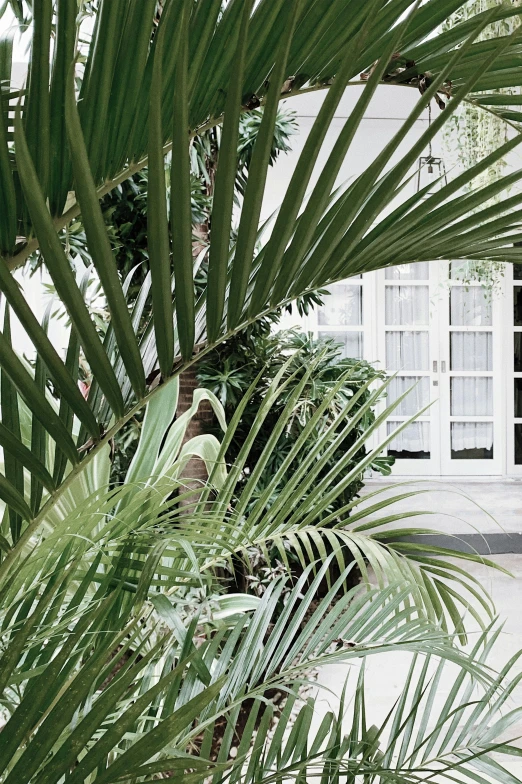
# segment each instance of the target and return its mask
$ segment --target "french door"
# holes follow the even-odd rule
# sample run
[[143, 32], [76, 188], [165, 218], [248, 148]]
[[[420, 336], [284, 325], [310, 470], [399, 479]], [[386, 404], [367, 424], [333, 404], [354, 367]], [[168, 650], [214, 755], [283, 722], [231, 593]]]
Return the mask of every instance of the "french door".
[[450, 266], [440, 262], [397, 266], [378, 273], [376, 282], [378, 307], [377, 330], [377, 356], [384, 359], [386, 369], [397, 374], [390, 384], [387, 404], [411, 389], [388, 420], [386, 433], [391, 434], [412, 415], [429, 406], [416, 421], [401, 432], [391, 441], [388, 452], [396, 458], [394, 473], [424, 475], [493, 475], [502, 473], [502, 429], [499, 425], [498, 414], [501, 410], [500, 357], [499, 304], [482, 287], [467, 280], [465, 265], [453, 262]]
[[[413, 415], [425, 409], [418, 419], [397, 434], [388, 446], [388, 453], [396, 459], [395, 473], [432, 475], [440, 472], [439, 413], [434, 402], [438, 398], [438, 355], [434, 339], [434, 323], [436, 319], [436, 308], [432, 308], [437, 286], [428, 262], [406, 265], [399, 265], [376, 273], [377, 318], [375, 323], [377, 343], [376, 357], [389, 373], [396, 374], [389, 384], [387, 397], [382, 406], [389, 405], [411, 389], [390, 416], [381, 435], [381, 439], [392, 434]], [[437, 373], [435, 380], [434, 369]]]
[[[499, 295], [485, 295], [483, 287], [467, 279], [465, 263], [422, 262], [398, 266], [352, 278], [332, 286], [324, 304], [303, 326], [340, 343], [346, 356], [365, 359], [393, 374], [382, 408], [407, 393], [379, 433], [380, 441], [394, 433], [408, 419], [422, 410], [418, 419], [396, 435], [389, 444], [388, 452], [396, 458], [393, 473], [407, 475], [502, 475], [507, 420], [512, 402], [503, 398], [502, 354], [507, 348], [502, 344], [503, 321], [514, 312], [511, 301]], [[516, 470], [522, 465], [522, 304], [522, 272], [514, 282], [515, 324], [507, 333], [515, 340], [515, 425], [510, 431], [514, 441], [508, 448], [515, 456]]]

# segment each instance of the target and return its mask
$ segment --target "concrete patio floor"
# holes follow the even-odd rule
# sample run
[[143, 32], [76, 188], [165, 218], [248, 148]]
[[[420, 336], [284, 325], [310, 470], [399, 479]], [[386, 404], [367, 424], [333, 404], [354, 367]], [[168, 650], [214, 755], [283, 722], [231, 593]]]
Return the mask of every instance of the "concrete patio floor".
[[[512, 577], [479, 564], [467, 564], [466, 569], [482, 583], [494, 600], [500, 623], [504, 624], [502, 632], [488, 659], [488, 664], [498, 672], [515, 653], [522, 650], [522, 554], [508, 554], [493, 557], [497, 564], [512, 573]], [[369, 725], [374, 724], [380, 726], [401, 695], [411, 660], [410, 653], [398, 652], [367, 657], [365, 662], [366, 674], [367, 720]], [[350, 664], [336, 664], [323, 668], [318, 675], [318, 693], [318, 705], [312, 729], [317, 729], [322, 718], [327, 710], [338, 711], [340, 691], [347, 678], [355, 685], [361, 662], [356, 661]], [[457, 667], [449, 663], [446, 668], [437, 691], [437, 696], [433, 709], [433, 727], [437, 722], [439, 712], [454, 683]], [[500, 762], [522, 782], [522, 760], [501, 755]], [[522, 683], [519, 683], [505, 707], [504, 713], [522, 705]], [[479, 633], [477, 624], [471, 618], [466, 627], [470, 630], [468, 645], [472, 646]], [[522, 735], [522, 720], [510, 729], [504, 740], [511, 740]], [[512, 678], [522, 672], [522, 657], [512, 669]], [[350, 708], [347, 712], [347, 730], [350, 722]], [[522, 748], [522, 740], [515, 743]]]
[[[501, 478], [468, 478], [424, 480], [413, 477], [368, 479], [363, 495], [382, 488], [387, 497], [416, 489], [425, 492], [399, 502], [392, 513], [426, 511], [430, 514], [393, 524], [387, 527], [425, 527], [443, 532], [441, 544], [467, 550], [477, 550], [492, 557], [497, 564], [510, 572], [513, 576], [488, 568], [484, 565], [466, 562], [466, 571], [480, 581], [494, 601], [499, 620], [504, 626], [487, 662], [498, 672], [522, 646], [522, 480]], [[368, 723], [381, 725], [401, 694], [411, 661], [411, 654], [399, 652], [366, 658]], [[318, 705], [314, 723], [316, 728], [327, 709], [338, 710], [341, 688], [347, 677], [355, 684], [361, 662], [338, 664], [323, 668], [319, 673]], [[453, 685], [457, 670], [454, 665], [448, 665], [444, 673], [433, 710], [433, 725], [437, 723], [437, 705], [442, 705]], [[505, 708], [506, 712], [522, 705], [522, 682], [517, 687]], [[465, 626], [469, 632], [469, 646], [473, 645], [479, 633], [479, 625], [469, 618]], [[522, 759], [509, 758], [509, 769], [522, 783]], [[509, 731], [509, 739], [522, 735], [522, 721]], [[512, 669], [512, 677], [522, 672], [522, 657]], [[362, 506], [375, 502], [375, 497]], [[389, 506], [384, 514], [391, 513]]]
[[[388, 477], [367, 480], [363, 495], [382, 488], [384, 498], [416, 490], [420, 494], [401, 501], [389, 508], [393, 513], [425, 511], [429, 514], [406, 521], [401, 521], [388, 525], [389, 529], [412, 526], [429, 528], [452, 537], [462, 537], [467, 540], [482, 553], [522, 553], [522, 479], [494, 478], [467, 478], [426, 480], [413, 477]], [[445, 543], [450, 546], [458, 546], [457, 542]], [[374, 502], [375, 498], [367, 504]]]

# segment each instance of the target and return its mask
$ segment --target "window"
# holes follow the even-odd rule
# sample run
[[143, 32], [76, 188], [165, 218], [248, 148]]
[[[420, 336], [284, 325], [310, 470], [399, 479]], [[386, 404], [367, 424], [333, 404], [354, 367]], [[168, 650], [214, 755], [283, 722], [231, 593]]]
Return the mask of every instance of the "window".
[[317, 312], [317, 328], [318, 338], [330, 338], [341, 344], [343, 356], [362, 360], [364, 351], [363, 299], [364, 293], [364, 285], [362, 277], [358, 276], [343, 282], [334, 284], [328, 287], [329, 295], [325, 297], [324, 304]]

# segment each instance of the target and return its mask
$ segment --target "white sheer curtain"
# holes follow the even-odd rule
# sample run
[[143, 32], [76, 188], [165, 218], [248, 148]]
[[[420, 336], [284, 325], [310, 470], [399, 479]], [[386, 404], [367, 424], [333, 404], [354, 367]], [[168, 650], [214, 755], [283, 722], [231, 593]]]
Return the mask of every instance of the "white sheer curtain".
[[428, 280], [429, 276], [429, 262], [413, 262], [415, 263], [397, 265], [387, 268], [385, 274], [386, 280]]
[[[393, 439], [389, 446], [389, 450], [395, 452], [426, 453], [430, 454], [430, 424], [427, 422], [414, 422], [406, 428]], [[388, 422], [387, 431], [389, 436], [396, 428], [400, 424], [396, 422]]]
[[[454, 377], [451, 381], [451, 415], [456, 416], [493, 416], [493, 379], [489, 377]], [[451, 427], [451, 450], [457, 452], [468, 450], [490, 450], [493, 445], [493, 422], [452, 422]]]
[[342, 353], [344, 357], [358, 359], [362, 359], [363, 355], [363, 333], [358, 331], [348, 331], [338, 332], [330, 330], [320, 330], [318, 333], [318, 338], [329, 338], [344, 346]]
[[451, 332], [451, 369], [455, 371], [492, 371], [493, 367], [493, 358], [492, 353], [493, 347], [492, 332]]
[[455, 377], [451, 379], [451, 416], [493, 416], [493, 379], [490, 377]]
[[417, 413], [429, 403], [429, 396], [430, 390], [428, 377], [397, 376], [391, 380], [388, 389], [388, 404], [392, 402], [409, 390], [409, 392], [392, 414], [403, 416], [411, 416]]
[[429, 286], [396, 286], [388, 285], [385, 290], [385, 317], [387, 325], [429, 325]]
[[450, 313], [452, 326], [491, 326], [492, 322], [492, 316], [491, 301], [487, 299], [481, 286], [472, 286], [468, 288], [461, 286], [455, 286], [451, 288], [450, 299]]
[[325, 305], [318, 310], [318, 325], [347, 326], [359, 325], [362, 324], [362, 287], [359, 285], [342, 284], [333, 284], [328, 289], [330, 294], [325, 299]]
[[491, 450], [493, 446], [493, 423], [489, 422], [479, 422], [475, 423], [471, 422], [455, 422], [451, 424], [451, 447], [452, 451], [459, 451], [477, 449]]
[[429, 333], [426, 331], [397, 331], [395, 332], [386, 332], [386, 366], [388, 370], [429, 370]]

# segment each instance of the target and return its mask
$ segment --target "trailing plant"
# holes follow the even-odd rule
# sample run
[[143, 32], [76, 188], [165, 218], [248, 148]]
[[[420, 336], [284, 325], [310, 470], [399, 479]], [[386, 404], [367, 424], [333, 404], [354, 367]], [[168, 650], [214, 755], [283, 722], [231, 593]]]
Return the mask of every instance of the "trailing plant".
[[[444, 155], [452, 166], [467, 169], [492, 153], [499, 145], [508, 140], [511, 127], [510, 116], [513, 106], [522, 103], [519, 85], [503, 87], [494, 87], [483, 95], [477, 96], [477, 101], [462, 104], [446, 125], [443, 132]], [[461, 271], [461, 277], [468, 283], [480, 281], [486, 292], [492, 293], [499, 287], [504, 275], [504, 266], [502, 262], [476, 260], [469, 260]], [[458, 9], [443, 25], [444, 30], [449, 30], [479, 14], [500, 7], [508, 7], [499, 0], [470, 0]], [[508, 16], [490, 24], [482, 33], [479, 39], [485, 41], [511, 34], [520, 23], [519, 16]], [[487, 185], [496, 181], [506, 172], [507, 161], [504, 157], [493, 163], [480, 177], [480, 184]], [[484, 105], [491, 105], [503, 113], [501, 115], [483, 109]], [[519, 0], [510, 0], [510, 6], [515, 7], [520, 6]], [[517, 112], [515, 108], [513, 118], [518, 121]], [[499, 202], [498, 194], [491, 202]]]

